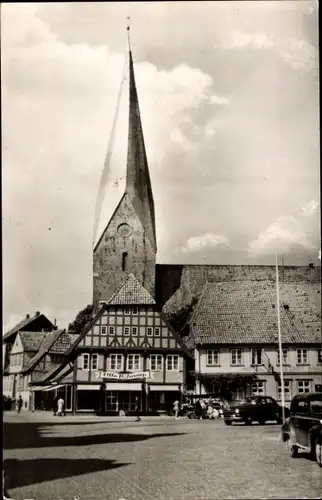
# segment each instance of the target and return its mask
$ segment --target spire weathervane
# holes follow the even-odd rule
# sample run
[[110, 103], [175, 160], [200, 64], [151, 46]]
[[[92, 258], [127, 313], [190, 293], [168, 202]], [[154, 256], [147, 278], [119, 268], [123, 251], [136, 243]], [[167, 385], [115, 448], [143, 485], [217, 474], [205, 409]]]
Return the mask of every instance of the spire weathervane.
[[128, 46], [130, 51], [131, 51], [130, 35], [130, 17], [127, 17], [127, 29]]

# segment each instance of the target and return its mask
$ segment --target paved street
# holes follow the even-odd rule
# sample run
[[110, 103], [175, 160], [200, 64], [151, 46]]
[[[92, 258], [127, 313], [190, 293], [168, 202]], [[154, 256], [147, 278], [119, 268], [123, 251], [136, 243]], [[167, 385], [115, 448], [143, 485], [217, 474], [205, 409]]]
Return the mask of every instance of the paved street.
[[132, 419], [101, 418], [88, 416], [58, 418], [50, 415], [24, 414], [18, 416], [8, 413], [4, 417], [4, 451], [5, 467], [10, 476], [8, 489], [13, 499], [56, 500], [60, 499], [101, 500], [143, 500], [253, 498], [320, 498], [322, 491], [322, 473], [316, 463], [303, 454], [297, 459], [290, 458], [284, 444], [279, 441], [280, 426], [273, 424], [246, 426], [238, 425], [226, 427], [223, 421], [200, 421], [147, 418], [138, 423]]

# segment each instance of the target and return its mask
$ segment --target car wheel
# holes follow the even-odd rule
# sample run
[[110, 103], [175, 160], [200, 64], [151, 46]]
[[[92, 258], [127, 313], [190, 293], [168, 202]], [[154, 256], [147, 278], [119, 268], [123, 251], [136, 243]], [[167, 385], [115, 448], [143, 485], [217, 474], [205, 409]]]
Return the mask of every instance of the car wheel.
[[293, 444], [291, 439], [288, 439], [287, 444], [288, 449], [289, 453], [292, 458], [296, 458], [298, 455], [298, 448], [297, 446]]
[[232, 422], [227, 420], [224, 421], [227, 426], [230, 426]]
[[315, 458], [317, 463], [321, 468], [322, 466], [322, 443], [317, 440], [315, 442]]
[[251, 425], [252, 424], [252, 420], [251, 417], [248, 417], [245, 421], [245, 425]]

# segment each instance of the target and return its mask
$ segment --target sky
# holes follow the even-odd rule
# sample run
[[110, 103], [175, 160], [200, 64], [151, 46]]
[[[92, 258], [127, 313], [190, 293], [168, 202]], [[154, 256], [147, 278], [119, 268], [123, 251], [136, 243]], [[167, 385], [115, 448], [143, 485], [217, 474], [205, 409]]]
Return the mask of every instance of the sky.
[[[317, 2], [299, 1], [76, 3], [1, 4], [2, 133], [3, 313], [5, 331], [29, 313], [42, 311], [60, 327], [67, 327], [78, 311], [92, 302], [92, 256], [94, 213], [100, 179], [108, 146], [127, 51], [126, 24], [130, 16], [133, 58], [155, 206], [158, 249], [157, 262], [165, 264], [274, 264], [276, 246], [286, 265], [320, 264], [320, 199]], [[115, 159], [117, 184], [111, 177], [109, 185], [121, 189], [125, 171], [127, 93], [123, 92]], [[106, 206], [102, 213], [101, 228], [106, 225], [113, 198], [106, 193]]]

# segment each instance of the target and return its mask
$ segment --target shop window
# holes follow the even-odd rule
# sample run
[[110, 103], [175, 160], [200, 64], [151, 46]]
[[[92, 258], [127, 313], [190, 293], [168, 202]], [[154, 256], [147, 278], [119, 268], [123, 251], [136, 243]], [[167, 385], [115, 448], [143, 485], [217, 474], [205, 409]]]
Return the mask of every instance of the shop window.
[[111, 354], [109, 359], [110, 363], [110, 370], [114, 371], [122, 370], [123, 366], [123, 355], [121, 354]]
[[167, 360], [167, 371], [179, 371], [179, 356], [177, 355], [167, 355], [166, 362]]
[[141, 356], [138, 354], [129, 354], [127, 357], [127, 369], [130, 371], [139, 371], [141, 366]]
[[252, 395], [255, 396], [261, 396], [265, 395], [265, 381], [257, 381], [252, 384]]
[[91, 361], [91, 369], [93, 370], [97, 370], [98, 368], [98, 354], [92, 354]]
[[107, 335], [107, 328], [106, 326], [102, 326], [101, 329], [101, 335], [103, 335], [103, 336]]
[[242, 365], [243, 355], [243, 350], [241, 349], [231, 349], [230, 353], [231, 355], [231, 365]]
[[209, 349], [211, 350], [207, 350], [207, 364], [208, 366], [212, 366], [219, 365], [219, 350], [217, 349]]
[[303, 348], [299, 349], [297, 349], [297, 364], [307, 364], [308, 362], [308, 354], [307, 349]]
[[159, 327], [155, 327], [154, 330], [154, 334], [156, 337], [160, 337], [160, 329]]
[[82, 353], [82, 369], [85, 370], [89, 370], [89, 363], [90, 355], [88, 353], [84, 353], [83, 355]]
[[130, 334], [130, 327], [126, 326], [125, 328], [124, 326], [124, 334], [125, 336], [129, 336]]
[[153, 331], [152, 327], [148, 327], [147, 330], [147, 335], [148, 337], [152, 337], [153, 335]]
[[135, 326], [133, 326], [132, 329], [132, 336], [137, 336], [138, 332], [138, 328]]
[[262, 363], [262, 349], [252, 349], [251, 352], [251, 364], [254, 365], [261, 365]]
[[161, 371], [163, 367], [163, 356], [159, 354], [154, 354], [156, 355], [150, 355], [150, 370], [153, 371]]
[[306, 393], [310, 392], [311, 386], [311, 381], [307, 380], [297, 380], [297, 393]]
[[109, 335], [113, 336], [115, 333], [115, 327], [113, 326], [109, 326]]
[[[288, 363], [288, 350], [287, 348], [283, 348], [282, 351], [283, 361], [283, 365], [289, 364]], [[280, 354], [279, 349], [276, 350], [277, 359], [277, 363], [279, 366], [280, 362]]]
[[[292, 397], [292, 380], [284, 380], [284, 396], [286, 401], [291, 401]], [[282, 398], [282, 390], [281, 383], [279, 380], [277, 384], [277, 390], [278, 398], [281, 402]]]

